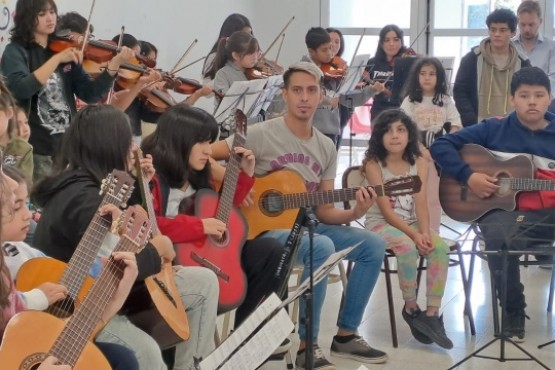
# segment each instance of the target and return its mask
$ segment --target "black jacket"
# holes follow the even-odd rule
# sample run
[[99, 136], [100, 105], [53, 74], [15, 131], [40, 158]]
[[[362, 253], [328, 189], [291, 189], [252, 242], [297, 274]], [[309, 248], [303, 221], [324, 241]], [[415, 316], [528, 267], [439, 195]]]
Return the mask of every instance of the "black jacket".
[[[101, 202], [102, 198], [99, 194], [100, 185], [89, 172], [79, 170], [71, 170], [55, 178], [49, 178], [38, 184], [34, 199], [44, 209], [34, 235], [34, 246], [42, 251], [47, 255], [67, 263], [71, 257]], [[137, 260], [139, 273], [138, 280], [143, 280], [147, 277], [160, 271], [161, 260], [155, 248], [149, 243], [137, 256]]]

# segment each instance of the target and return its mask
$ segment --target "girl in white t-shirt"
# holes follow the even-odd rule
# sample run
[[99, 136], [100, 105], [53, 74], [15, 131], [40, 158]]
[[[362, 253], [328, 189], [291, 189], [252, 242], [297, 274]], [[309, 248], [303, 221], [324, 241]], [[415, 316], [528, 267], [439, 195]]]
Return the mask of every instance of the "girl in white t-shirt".
[[441, 207], [439, 201], [439, 178], [435, 166], [431, 165], [433, 161], [429, 153], [428, 149], [432, 142], [438, 137], [461, 128], [461, 121], [460, 116], [451, 97], [447, 94], [447, 85], [445, 69], [437, 58], [422, 58], [415, 62], [406, 87], [406, 94], [401, 107], [412, 119], [418, 126], [422, 143], [425, 148], [421, 148], [424, 156], [429, 162], [428, 185], [428, 198], [430, 213], [430, 221], [432, 230], [439, 232], [441, 217]]

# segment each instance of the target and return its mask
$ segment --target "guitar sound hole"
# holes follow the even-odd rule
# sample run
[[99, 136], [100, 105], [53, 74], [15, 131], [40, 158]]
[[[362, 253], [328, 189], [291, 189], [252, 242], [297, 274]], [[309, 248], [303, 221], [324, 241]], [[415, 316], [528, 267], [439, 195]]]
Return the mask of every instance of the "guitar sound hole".
[[509, 181], [502, 181], [502, 179], [509, 179], [513, 177], [508, 174], [509, 173], [503, 172], [498, 173], [494, 176], [499, 180], [498, 185], [500, 186], [495, 195], [498, 196], [502, 197], [507, 195], [508, 194], [512, 194], [511, 185]]
[[226, 231], [225, 231], [220, 239], [213, 236], [211, 236], [211, 238], [213, 241], [215, 245], [220, 246], [227, 246], [227, 245], [229, 241], [229, 233]]
[[57, 302], [52, 305], [48, 308], [48, 312], [59, 318], [68, 318], [74, 313], [75, 309], [75, 303], [73, 299], [68, 297], [63, 300]]
[[261, 200], [260, 198], [261, 208], [262, 212], [268, 216], [275, 216], [283, 211], [283, 199], [281, 195], [272, 191], [268, 191], [262, 195]]

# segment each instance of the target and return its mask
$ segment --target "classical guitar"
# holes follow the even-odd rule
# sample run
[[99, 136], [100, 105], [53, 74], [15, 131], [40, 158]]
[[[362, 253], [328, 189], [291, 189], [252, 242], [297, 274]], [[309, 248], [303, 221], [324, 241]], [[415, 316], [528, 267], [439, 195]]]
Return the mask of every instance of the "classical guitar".
[[[0, 348], [0, 363], [2, 369], [34, 370], [49, 355], [55, 356], [61, 364], [70, 365], [73, 370], [110, 370], [110, 366], [102, 354], [90, 341], [101, 320], [102, 315], [113, 295], [123, 274], [124, 264], [109, 257], [106, 265], [81, 304], [67, 322], [61, 319], [40, 311], [28, 311], [17, 314], [8, 322]], [[127, 251], [137, 253], [144, 246], [150, 235], [150, 225], [148, 219], [134, 208], [130, 207], [125, 213], [124, 227], [125, 231], [114, 250], [119, 251]]]
[[[241, 207], [242, 211], [248, 221], [249, 229], [248, 239], [252, 239], [266, 231], [278, 229], [291, 229], [297, 213], [297, 208], [315, 206], [325, 204], [348, 201], [356, 199], [356, 192], [359, 188], [351, 188], [322, 191], [307, 192], [304, 180], [297, 172], [290, 170], [280, 170], [258, 178], [255, 183], [253, 196], [254, 204], [248, 207]], [[380, 186], [371, 186], [376, 192], [378, 196], [391, 196], [416, 193], [420, 191], [421, 183], [419, 176], [409, 176], [391, 180]]]
[[[186, 312], [174, 279], [174, 271], [171, 262], [163, 262], [161, 272], [145, 279], [145, 285], [138, 289], [133, 291], [127, 302], [130, 309], [125, 315], [138, 327], [154, 338], [162, 349], [169, 348], [180, 342], [189, 338], [189, 327]], [[154, 235], [158, 232], [158, 228], [152, 203], [152, 199], [148, 183], [140, 166], [140, 161], [143, 157], [141, 149], [137, 149], [135, 153], [135, 161], [138, 181], [146, 210], [151, 223]]]
[[516, 195], [522, 191], [555, 191], [555, 180], [548, 180], [534, 179], [534, 166], [531, 160], [522, 154], [507, 160], [499, 160], [489, 151], [483, 147], [475, 144], [465, 144], [460, 151], [461, 156], [474, 172], [479, 172], [497, 178], [500, 187], [496, 193], [485, 199], [478, 196], [465, 184], [459, 183], [456, 179], [442, 174], [440, 178], [440, 187], [439, 194], [442, 207], [446, 214], [453, 219], [462, 222], [469, 222], [477, 220], [490, 211], [497, 209], [511, 211], [516, 208]]
[[[17, 275], [16, 284], [17, 289], [21, 291], [28, 291], [33, 289], [45, 282], [57, 282], [68, 288], [69, 293], [67, 298], [49, 307], [46, 311], [58, 317], [67, 317], [72, 314], [76, 304], [82, 301], [92, 284], [93, 280], [89, 275], [89, 271], [95, 260], [111, 225], [110, 219], [95, 212], [91, 221], [70, 260], [67, 264], [51, 258], [36, 258], [26, 261], [21, 267]], [[102, 183], [100, 193], [103, 197], [99, 208], [107, 204], [113, 204], [119, 207], [124, 206], [131, 195], [133, 189], [134, 179], [124, 171], [114, 170]]]
[[[222, 190], [220, 196], [214, 191], [207, 189], [203, 189], [197, 192], [195, 199], [195, 215], [201, 219], [213, 217], [227, 224], [227, 230], [221, 238], [210, 236], [197, 242], [179, 244], [176, 246], [177, 258], [180, 264], [202, 266], [212, 269], [218, 277], [220, 289], [218, 312], [225, 312], [233, 309], [240, 305], [246, 294], [246, 277], [241, 266], [241, 253], [248, 231], [248, 226], [242, 214], [233, 204], [234, 196], [240, 170], [241, 157], [232, 150], [230, 159], [226, 167]], [[235, 115], [235, 133], [232, 147], [243, 146], [246, 140], [246, 116], [238, 109]]]

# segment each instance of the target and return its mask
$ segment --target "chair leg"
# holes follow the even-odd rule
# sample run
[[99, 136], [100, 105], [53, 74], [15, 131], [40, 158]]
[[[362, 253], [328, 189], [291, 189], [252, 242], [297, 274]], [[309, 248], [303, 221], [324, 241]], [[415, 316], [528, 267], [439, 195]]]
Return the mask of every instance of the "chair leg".
[[468, 316], [470, 329], [472, 335], [476, 335], [476, 331], [475, 326], [472, 309], [470, 302], [471, 297], [470, 296], [470, 292], [466, 272], [465, 263], [463, 257], [461, 253], [461, 245], [457, 243], [456, 247], [459, 263], [465, 298], [464, 315]]
[[555, 282], [555, 256], [553, 260], [553, 261], [551, 281], [550, 284], [550, 289], [549, 294], [547, 311], [552, 313], [554, 296]]
[[294, 366], [291, 353], [291, 350], [285, 354], [285, 358], [287, 369], [292, 370], [290, 369], [294, 369]]
[[394, 305], [392, 289], [391, 276], [391, 272], [387, 254], [384, 258], [384, 271], [385, 275], [386, 287], [388, 302], [390, 321], [392, 339], [393, 347], [396, 348], [398, 347], [398, 341], [396, 327], [396, 323]]
[[426, 267], [424, 266], [425, 262], [426, 259], [424, 257], [420, 256], [419, 259], [418, 267], [417, 268], [417, 278], [416, 285], [417, 283], [416, 290], [416, 297], [418, 297], [418, 296], [422, 274], [423, 271], [426, 270]]

